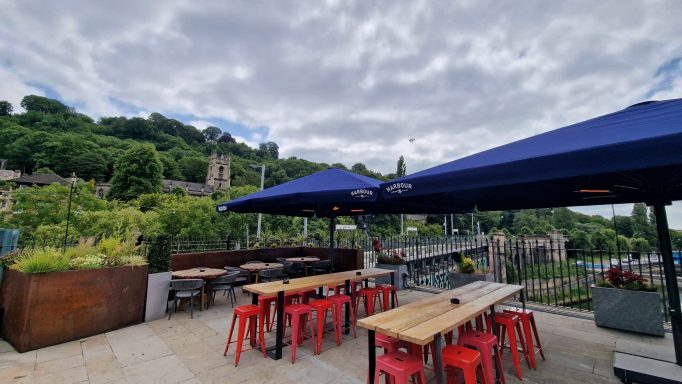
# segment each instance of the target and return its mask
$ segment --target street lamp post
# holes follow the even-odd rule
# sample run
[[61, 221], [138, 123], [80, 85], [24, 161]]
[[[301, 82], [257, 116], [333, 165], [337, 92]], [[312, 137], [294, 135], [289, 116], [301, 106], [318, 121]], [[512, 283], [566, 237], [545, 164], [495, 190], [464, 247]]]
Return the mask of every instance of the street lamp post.
[[[264, 180], [265, 168], [265, 164], [263, 163], [264, 164], [260, 164], [261, 172], [261, 177], [260, 190], [262, 191], [264, 188]], [[261, 236], [261, 228], [262, 214], [258, 212], [257, 227], [257, 237], [260, 238]], [[256, 164], [252, 164], [250, 166], [254, 169], [256, 169], [260, 166]]]
[[64, 249], [65, 251], [68, 238], [70, 219], [72, 199], [73, 195], [76, 190], [77, 179], [73, 178], [70, 179], [71, 182], [70, 185], [69, 198], [67, 212], [67, 219], [66, 226], [65, 235], [63, 243], [63, 251]]

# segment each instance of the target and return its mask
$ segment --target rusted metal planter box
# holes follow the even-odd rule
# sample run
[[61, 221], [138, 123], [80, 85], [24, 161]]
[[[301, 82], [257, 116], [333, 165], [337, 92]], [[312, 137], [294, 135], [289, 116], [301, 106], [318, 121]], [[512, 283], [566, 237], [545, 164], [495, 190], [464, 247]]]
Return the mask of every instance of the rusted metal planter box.
[[144, 320], [145, 294], [147, 285], [148, 265], [135, 267], [128, 266], [88, 270], [56, 272], [41, 274], [27, 274], [9, 269], [5, 270], [1, 291], [4, 314], [2, 320], [1, 336], [20, 352], [28, 351], [94, 335], [139, 323]]
[[592, 287], [592, 301], [594, 313], [594, 319], [597, 326], [617, 329], [658, 336], [664, 336], [662, 306], [661, 295], [657, 292], [648, 292], [602, 287]]

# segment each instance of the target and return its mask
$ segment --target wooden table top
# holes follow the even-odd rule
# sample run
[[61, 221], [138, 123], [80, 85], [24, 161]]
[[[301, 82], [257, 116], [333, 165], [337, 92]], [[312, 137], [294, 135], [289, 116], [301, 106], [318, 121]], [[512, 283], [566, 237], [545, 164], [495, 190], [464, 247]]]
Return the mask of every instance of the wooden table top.
[[286, 259], [287, 261], [296, 262], [310, 263], [319, 261], [321, 260], [317, 257], [294, 257], [292, 258], [288, 258]]
[[[487, 310], [490, 306], [510, 298], [522, 290], [524, 286], [487, 282], [476, 282], [451, 290], [384, 312], [357, 321], [358, 326], [420, 345], [425, 345], [432, 341], [435, 334], [440, 333], [446, 333]], [[460, 304], [454, 304], [450, 302], [450, 298], [459, 298]]]
[[283, 268], [284, 266], [283, 264], [279, 263], [251, 263], [247, 264], [244, 264], [239, 267], [250, 272], [255, 272], [263, 270], [276, 269]]
[[172, 273], [172, 277], [176, 278], [187, 279], [213, 279], [227, 274], [227, 271], [223, 269], [207, 268], [193, 268], [191, 269], [175, 271]]
[[[285, 284], [281, 281], [275, 281], [271, 282], [247, 285], [243, 286], [243, 289], [257, 294], [266, 295], [274, 295], [281, 291], [287, 292], [304, 290], [326, 286], [342, 284], [347, 280], [351, 281], [357, 281], [375, 277], [390, 275], [395, 271], [376, 268], [365, 269], [348, 271], [290, 279], [288, 284]], [[358, 276], [356, 272], [362, 273]]]

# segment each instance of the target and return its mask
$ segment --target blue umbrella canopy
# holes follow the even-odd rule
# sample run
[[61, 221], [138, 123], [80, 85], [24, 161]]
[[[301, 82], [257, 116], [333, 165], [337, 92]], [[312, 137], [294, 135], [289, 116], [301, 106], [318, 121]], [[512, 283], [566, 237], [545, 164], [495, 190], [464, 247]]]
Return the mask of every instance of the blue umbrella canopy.
[[349, 215], [362, 215], [377, 199], [380, 181], [372, 178], [335, 168], [328, 169], [297, 179], [239, 198], [217, 205], [218, 212], [253, 212], [308, 217], [331, 217]]
[[657, 199], [678, 200], [682, 197], [682, 98], [665, 101], [639, 103], [620, 111], [538, 135], [485, 151], [382, 184], [381, 197], [387, 199], [397, 199], [406, 203], [425, 201], [437, 205], [450, 207], [452, 211], [467, 211], [476, 207], [481, 210], [515, 209], [605, 204], [650, 201]]
[[665, 208], [673, 200], [682, 200], [682, 99], [639, 103], [623, 110], [528, 138], [482, 152], [410, 175], [381, 185], [381, 198], [413, 204], [423, 201], [461, 211], [473, 209], [492, 210], [554, 207], [643, 202], [653, 205], [655, 214], [666, 284], [677, 364], [682, 366], [682, 314]]
[[401, 202], [386, 201], [378, 199], [380, 180], [335, 168], [328, 169], [223, 203], [217, 206], [217, 212], [255, 212], [271, 214], [306, 217], [331, 217], [361, 215], [376, 213], [419, 213], [438, 210], [428, 204], [409, 204]]

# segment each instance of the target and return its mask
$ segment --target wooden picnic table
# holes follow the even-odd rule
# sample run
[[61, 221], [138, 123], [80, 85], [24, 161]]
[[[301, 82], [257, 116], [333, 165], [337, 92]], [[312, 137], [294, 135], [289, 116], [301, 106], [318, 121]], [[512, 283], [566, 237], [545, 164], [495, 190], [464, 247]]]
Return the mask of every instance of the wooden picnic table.
[[[493, 312], [492, 318], [494, 323], [494, 305], [502, 302], [523, 291], [524, 286], [487, 282], [475, 282], [470, 284], [401, 306], [392, 310], [358, 320], [357, 324], [368, 330], [369, 366], [369, 381], [373, 384], [376, 360], [375, 341], [375, 333], [377, 332], [419, 345], [424, 345], [434, 342], [434, 366], [436, 374], [436, 382], [440, 384], [444, 383], [442, 364], [442, 336], [474, 318], [489, 309]], [[451, 298], [459, 298], [459, 304], [451, 304]]]
[[203, 279], [206, 285], [202, 286], [201, 299], [201, 310], [203, 310], [204, 305], [207, 301], [206, 294], [207, 288], [210, 288], [211, 281], [228, 273], [225, 269], [207, 268], [190, 268], [192, 269], [173, 271], [172, 273], [172, 277], [178, 279]]
[[[263, 295], [270, 296], [277, 295], [277, 319], [276, 340], [275, 347], [268, 347], [268, 356], [276, 360], [281, 359], [282, 355], [284, 328], [284, 292], [304, 291], [312, 289], [318, 289], [318, 294], [320, 297], [324, 286], [337, 286], [345, 283], [345, 292], [350, 294], [350, 286], [351, 282], [365, 280], [367, 285], [367, 279], [372, 278], [390, 275], [391, 279], [391, 284], [395, 284], [395, 271], [391, 270], [375, 268], [367, 268], [369, 269], [354, 270], [299, 278], [289, 279], [287, 283], [280, 281], [246, 285], [241, 288], [252, 293], [252, 303], [258, 306], [258, 296]], [[350, 307], [346, 304], [345, 313], [345, 322], [346, 328], [345, 333], [347, 333], [350, 322]]]
[[297, 257], [287, 258], [286, 260], [291, 262], [304, 263], [305, 265], [304, 272], [306, 277], [307, 275], [308, 277], [308, 266], [313, 263], [321, 260], [317, 257], [309, 256], [305, 256], [303, 257]]
[[250, 276], [253, 273], [255, 273], [255, 283], [259, 283], [259, 272], [264, 270], [279, 269], [284, 268], [284, 265], [280, 263], [266, 263], [261, 262], [257, 263], [250, 263], [244, 264], [238, 267], [249, 272], [249, 281], [251, 281]]

